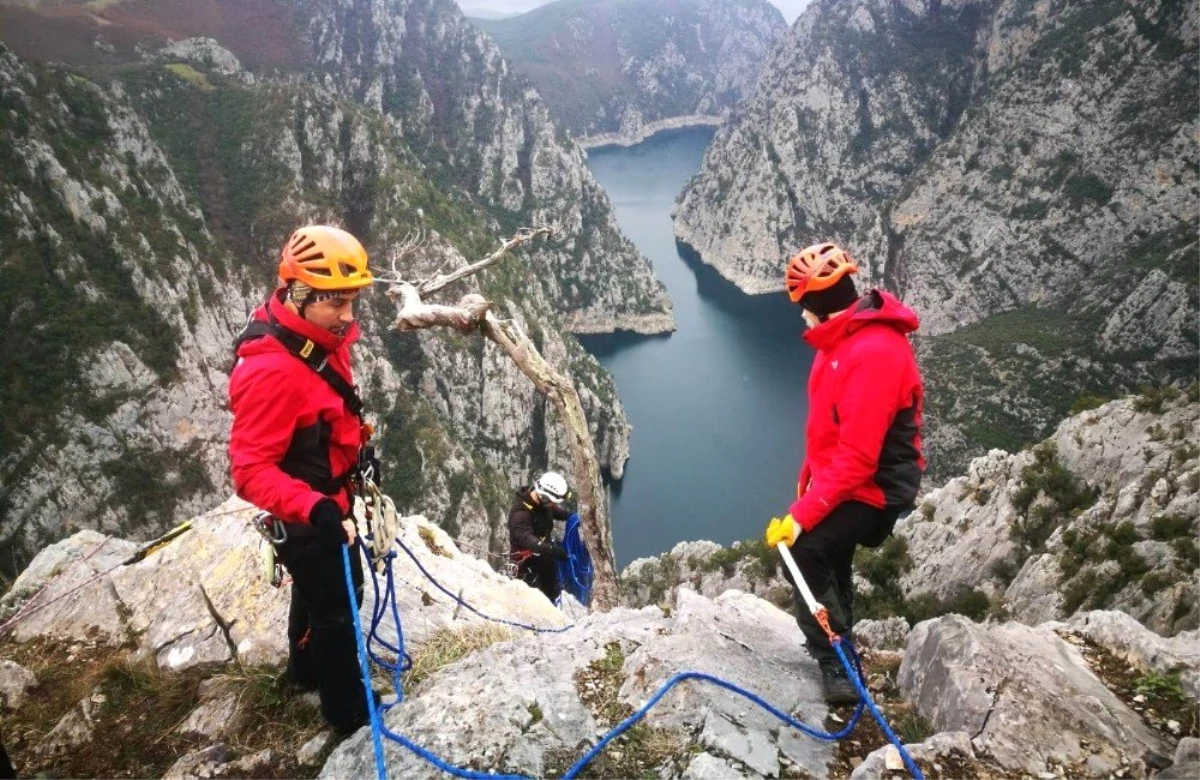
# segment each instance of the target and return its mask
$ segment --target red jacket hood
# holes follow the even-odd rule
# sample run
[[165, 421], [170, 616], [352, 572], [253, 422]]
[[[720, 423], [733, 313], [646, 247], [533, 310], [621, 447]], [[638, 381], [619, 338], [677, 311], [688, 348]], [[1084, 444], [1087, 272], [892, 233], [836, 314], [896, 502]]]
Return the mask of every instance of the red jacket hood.
[[852, 333], [869, 324], [886, 324], [905, 335], [919, 329], [919, 320], [915, 312], [889, 293], [877, 289], [864, 294], [855, 305], [852, 311], [833, 318], [803, 333], [804, 340], [817, 350], [827, 350]]
[[[310, 340], [331, 354], [348, 347], [358, 340], [361, 332], [357, 321], [353, 322], [345, 334], [340, 336], [299, 317], [288, 309], [281, 300], [282, 290], [272, 294], [264, 305], [258, 307], [253, 314], [254, 319], [260, 321], [269, 321], [268, 311], [282, 327]], [[273, 339], [255, 339], [242, 343], [237, 352], [239, 358], [286, 348]]]

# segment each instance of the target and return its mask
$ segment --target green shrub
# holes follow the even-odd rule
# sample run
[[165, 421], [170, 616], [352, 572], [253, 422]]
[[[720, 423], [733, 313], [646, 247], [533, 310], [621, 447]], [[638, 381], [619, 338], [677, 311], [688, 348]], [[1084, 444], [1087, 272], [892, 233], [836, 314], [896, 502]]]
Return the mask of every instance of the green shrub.
[[1168, 699], [1173, 699], [1181, 702], [1185, 700], [1185, 694], [1180, 675], [1176, 672], [1164, 674], [1154, 670], [1148, 669], [1139, 674], [1134, 683], [1134, 690], [1140, 693], [1153, 695]]
[[1162, 414], [1167, 404], [1176, 400], [1183, 394], [1176, 388], [1169, 386], [1156, 387], [1150, 386], [1143, 386], [1140, 390], [1140, 395], [1134, 399], [1132, 405], [1135, 411]]
[[1032, 199], [1013, 207], [1010, 211], [1010, 216], [1015, 219], [1031, 221], [1039, 221], [1045, 219], [1048, 213], [1049, 207], [1049, 201]]
[[1100, 396], [1092, 394], [1085, 394], [1078, 397], [1072, 406], [1070, 412], [1072, 416], [1100, 407], [1109, 400]]
[[1068, 176], [1064, 190], [1074, 205], [1081, 205], [1083, 201], [1091, 201], [1100, 205], [1108, 204], [1115, 190], [1102, 179], [1092, 174]]
[[906, 614], [907, 610], [904, 597], [899, 585], [901, 575], [912, 568], [913, 562], [907, 550], [907, 542], [903, 537], [892, 536], [876, 549], [861, 548], [856, 551], [853, 564], [858, 573], [872, 585], [871, 593], [860, 597], [856, 606], [856, 619], [881, 619], [895, 615]]
[[[1094, 495], [1089, 488], [1058, 462], [1056, 448], [1051, 444], [1047, 443], [1034, 448], [1035, 461], [1021, 472], [1022, 485], [1013, 496], [1012, 503], [1020, 518], [1010, 527], [1010, 536], [1028, 553], [1037, 553], [1043, 549], [1045, 542], [1058, 526], [1094, 503]], [[1039, 495], [1043, 495], [1050, 502], [1032, 506]]]
[[1143, 594], [1148, 598], [1153, 598], [1154, 595], [1164, 590], [1171, 584], [1172, 580], [1169, 576], [1161, 572], [1150, 572], [1143, 577], [1140, 583], [1140, 588]]
[[1169, 541], [1181, 537], [1194, 535], [1195, 522], [1193, 518], [1177, 513], [1171, 513], [1154, 517], [1150, 524], [1150, 537], [1159, 541]]
[[909, 600], [903, 616], [913, 625], [924, 620], [949, 614], [958, 614], [975, 621], [981, 621], [987, 617], [992, 608], [991, 602], [985, 593], [977, 589], [963, 587], [946, 599], [939, 599], [929, 593], [922, 593]]

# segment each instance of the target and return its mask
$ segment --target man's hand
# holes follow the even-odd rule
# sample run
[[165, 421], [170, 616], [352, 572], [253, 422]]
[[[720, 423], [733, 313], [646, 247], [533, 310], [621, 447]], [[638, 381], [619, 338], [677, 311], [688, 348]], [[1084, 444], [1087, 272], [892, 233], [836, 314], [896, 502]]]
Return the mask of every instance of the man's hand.
[[354, 526], [352, 521], [346, 518], [341, 508], [333, 499], [324, 498], [316, 503], [310, 513], [310, 523], [316, 531], [318, 542], [329, 549], [336, 549], [342, 545], [352, 542], [354, 538]]
[[801, 526], [793, 519], [789, 513], [782, 518], [773, 518], [769, 523], [765, 533], [765, 542], [769, 548], [774, 549], [780, 541], [791, 547], [795, 543], [802, 531]]
[[548, 541], [543, 544], [543, 553], [550, 556], [559, 561], [565, 561], [570, 558], [563, 544], [556, 541]]

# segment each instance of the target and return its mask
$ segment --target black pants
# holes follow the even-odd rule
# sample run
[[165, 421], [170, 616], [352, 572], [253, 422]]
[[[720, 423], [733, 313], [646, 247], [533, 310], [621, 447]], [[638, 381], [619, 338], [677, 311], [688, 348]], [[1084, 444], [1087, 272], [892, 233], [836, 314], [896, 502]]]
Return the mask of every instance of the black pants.
[[557, 600], [561, 592], [561, 588], [558, 578], [557, 563], [553, 557], [548, 555], [532, 555], [518, 566], [518, 576], [527, 584], [542, 591], [552, 604]]
[[[818, 525], [810, 532], [801, 533], [791, 550], [797, 566], [817, 601], [826, 608], [831, 630], [852, 642], [853, 611], [852, 561], [857, 546], [878, 547], [893, 530], [899, 511], [894, 509], [878, 509], [857, 501], [848, 501], [839, 505]], [[807, 650], [822, 667], [843, 668], [826, 635], [809, 610], [797, 587], [795, 595], [797, 621], [806, 641]], [[783, 575], [795, 585], [785, 566]]]
[[[302, 535], [303, 528], [281, 546], [278, 554], [293, 579], [288, 628], [289, 648], [288, 675], [293, 682], [303, 687], [315, 687], [319, 693], [322, 715], [332, 727], [340, 731], [351, 731], [369, 718], [358, 657], [353, 617], [348, 600], [341, 549], [328, 549], [309, 535]], [[353, 548], [350, 552], [351, 572], [357, 606], [361, 606], [363, 598], [363, 576], [360, 553]]]
[[16, 772], [12, 764], [2, 741], [0, 741], [0, 778], [6, 780], [17, 778]]

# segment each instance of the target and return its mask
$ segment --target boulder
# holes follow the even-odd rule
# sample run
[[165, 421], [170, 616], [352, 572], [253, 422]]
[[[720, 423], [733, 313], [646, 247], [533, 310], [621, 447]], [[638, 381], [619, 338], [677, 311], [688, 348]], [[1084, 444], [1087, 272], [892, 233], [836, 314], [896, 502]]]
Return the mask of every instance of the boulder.
[[1008, 772], [1036, 775], [1060, 767], [1073, 767], [1089, 776], [1104, 775], [1126, 767], [1145, 777], [1147, 771], [1141, 759], [1147, 751], [1169, 755], [1171, 748], [1095, 676], [1077, 648], [1060, 638], [1049, 624], [1035, 628], [1020, 624], [978, 625], [961, 616], [951, 615], [919, 623], [910, 635], [898, 677], [901, 692], [938, 731], [967, 731], [977, 752], [986, 753]]

